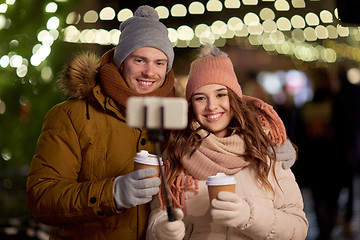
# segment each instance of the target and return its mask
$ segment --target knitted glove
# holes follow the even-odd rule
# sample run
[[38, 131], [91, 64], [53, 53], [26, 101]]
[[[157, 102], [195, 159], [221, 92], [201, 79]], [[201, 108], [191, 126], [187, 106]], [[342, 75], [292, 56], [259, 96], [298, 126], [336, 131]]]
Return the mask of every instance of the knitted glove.
[[212, 207], [210, 211], [213, 221], [218, 224], [229, 227], [242, 227], [249, 221], [250, 215], [250, 207], [247, 202], [240, 197], [236, 194], [231, 192], [225, 192], [223, 191], [218, 194], [217, 198], [213, 199], [211, 203]]
[[117, 209], [128, 208], [149, 202], [153, 198], [151, 197], [159, 192], [159, 186], [161, 182], [159, 177], [145, 178], [153, 175], [157, 173], [155, 168], [147, 168], [132, 172], [126, 175], [119, 176], [115, 179], [113, 187], [113, 195], [115, 203]]
[[155, 234], [156, 239], [161, 240], [181, 240], [184, 238], [185, 234], [185, 226], [182, 220], [184, 215], [183, 216], [183, 212], [181, 209], [177, 208], [178, 209], [173, 209], [176, 220], [171, 222], [168, 221], [168, 217], [167, 214], [163, 214], [158, 220], [158, 221], [154, 223], [153, 230], [154, 236]]
[[[295, 163], [297, 155], [294, 147], [288, 138], [285, 142], [278, 147], [276, 145], [274, 148], [276, 152], [276, 157], [277, 161], [281, 161], [283, 169], [287, 169], [289, 168]], [[273, 152], [271, 148], [270, 146], [267, 153], [272, 154]]]

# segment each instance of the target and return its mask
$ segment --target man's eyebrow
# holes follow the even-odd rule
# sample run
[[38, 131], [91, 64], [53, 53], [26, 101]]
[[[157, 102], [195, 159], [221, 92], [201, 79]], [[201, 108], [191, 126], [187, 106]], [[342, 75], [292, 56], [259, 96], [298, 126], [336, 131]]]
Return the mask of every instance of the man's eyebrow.
[[[133, 55], [130, 57], [145, 59], [143, 60], [148, 60], [148, 58], [144, 56], [140, 55]], [[161, 58], [159, 59], [154, 60], [157, 61], [163, 61], [168, 62], [168, 59], [166, 58]]]

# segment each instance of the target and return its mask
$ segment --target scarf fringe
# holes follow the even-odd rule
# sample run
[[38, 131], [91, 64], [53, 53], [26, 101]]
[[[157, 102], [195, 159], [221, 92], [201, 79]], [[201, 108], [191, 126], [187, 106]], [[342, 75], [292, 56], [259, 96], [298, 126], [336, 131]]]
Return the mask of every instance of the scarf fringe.
[[[168, 182], [169, 193], [172, 204], [172, 207], [179, 208], [184, 212], [184, 216], [186, 214], [185, 203], [185, 191], [189, 191], [188, 190], [192, 191], [196, 194], [198, 194], [199, 185], [198, 184], [198, 180], [192, 176], [190, 175], [184, 176], [186, 175], [184, 171], [183, 169], [178, 175], [175, 180], [173, 184]], [[161, 188], [158, 194], [160, 202], [160, 207], [165, 210], [166, 206], [165, 200], [164, 198], [162, 188]], [[164, 166], [165, 170], [165, 173], [167, 173], [170, 165], [169, 161], [166, 161], [166, 162]], [[195, 183], [195, 188], [194, 186]]]
[[272, 142], [279, 146], [285, 142], [287, 138], [286, 131], [285, 127], [281, 119], [273, 108], [272, 106], [257, 98], [252, 97], [243, 95], [243, 99], [247, 102], [252, 104], [257, 108], [258, 112], [258, 116], [257, 117], [259, 121], [263, 127], [268, 127], [270, 130], [268, 134], [268, 136]]

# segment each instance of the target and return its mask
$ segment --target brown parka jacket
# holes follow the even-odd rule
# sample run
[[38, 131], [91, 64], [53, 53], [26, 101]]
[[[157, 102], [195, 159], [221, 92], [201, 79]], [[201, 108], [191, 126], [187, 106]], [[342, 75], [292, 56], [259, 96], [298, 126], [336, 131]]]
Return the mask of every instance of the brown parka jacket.
[[[134, 129], [127, 126], [125, 118], [119, 111], [112, 99], [103, 95], [100, 87], [97, 83], [97, 72], [102, 59], [90, 54], [82, 54], [70, 62], [63, 77], [72, 87], [64, 89], [70, 99], [55, 106], [47, 113], [31, 165], [26, 188], [27, 194], [27, 205], [34, 217], [40, 221], [50, 226], [50, 239], [76, 239], [97, 240], [144, 239], [149, 211], [148, 205], [142, 205], [119, 211], [116, 209], [113, 197], [113, 184], [116, 176], [123, 175], [133, 171], [133, 157], [141, 150], [147, 150], [151, 153], [155, 153], [152, 145], [147, 137], [146, 129]], [[106, 58], [112, 59], [113, 51], [108, 51]]]

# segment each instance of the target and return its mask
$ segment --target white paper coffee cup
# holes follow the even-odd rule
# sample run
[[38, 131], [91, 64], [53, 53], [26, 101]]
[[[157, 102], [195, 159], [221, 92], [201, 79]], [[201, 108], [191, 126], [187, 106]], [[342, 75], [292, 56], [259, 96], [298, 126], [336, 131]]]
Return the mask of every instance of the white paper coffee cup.
[[218, 173], [214, 176], [209, 176], [207, 181], [206, 182], [208, 189], [210, 203], [215, 198], [217, 198], [218, 193], [221, 191], [235, 192], [235, 189], [236, 181], [234, 176], [223, 174], [225, 173]]
[[[149, 152], [145, 150], [141, 150], [141, 151], [137, 153], [133, 160], [134, 160], [134, 171], [141, 169], [148, 168], [150, 168], [151, 167], [156, 169], [157, 171], [158, 172], [154, 175], [149, 177], [155, 177], [159, 176], [159, 166], [158, 159], [157, 155], [147, 153]], [[162, 161], [160, 158], [161, 165], [162, 167]]]

